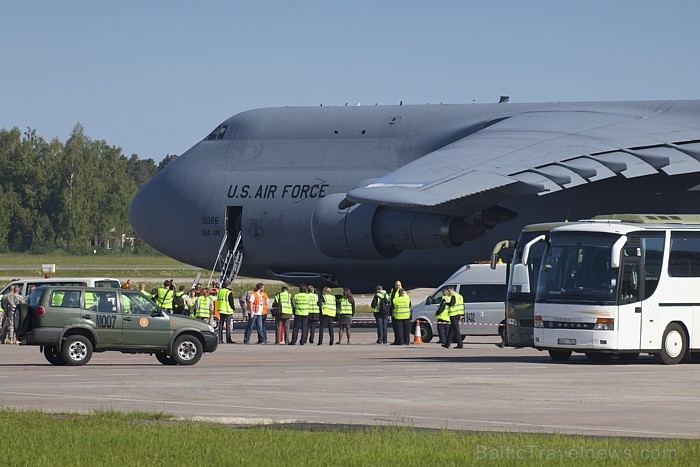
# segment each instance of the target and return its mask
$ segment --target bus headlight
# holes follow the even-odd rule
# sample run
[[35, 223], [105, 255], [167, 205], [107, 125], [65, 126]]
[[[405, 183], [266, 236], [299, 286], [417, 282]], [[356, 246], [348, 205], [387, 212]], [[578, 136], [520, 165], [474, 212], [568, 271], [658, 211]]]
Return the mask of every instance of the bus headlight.
[[534, 327], [537, 328], [541, 328], [545, 327], [543, 325], [542, 317], [539, 315], [535, 315], [534, 320]]
[[614, 319], [612, 318], [598, 318], [593, 328], [595, 330], [614, 330]]
[[507, 318], [507, 324], [513, 326], [517, 326], [517, 320], [513, 318]]

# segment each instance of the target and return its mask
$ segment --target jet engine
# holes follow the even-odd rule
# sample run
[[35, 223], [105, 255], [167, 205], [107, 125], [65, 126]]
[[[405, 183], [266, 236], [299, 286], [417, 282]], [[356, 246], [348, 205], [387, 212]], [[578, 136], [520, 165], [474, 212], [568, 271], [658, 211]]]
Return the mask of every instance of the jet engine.
[[493, 206], [468, 218], [453, 217], [446, 215], [407, 211], [372, 205], [356, 205], [340, 210], [339, 205], [345, 198], [345, 194], [339, 193], [326, 196], [319, 201], [312, 216], [312, 232], [314, 242], [321, 252], [330, 257], [354, 259], [385, 259], [395, 257], [405, 250], [450, 248], [460, 246], [465, 242], [485, 235], [486, 230], [498, 224], [514, 219], [518, 214], [499, 206]]

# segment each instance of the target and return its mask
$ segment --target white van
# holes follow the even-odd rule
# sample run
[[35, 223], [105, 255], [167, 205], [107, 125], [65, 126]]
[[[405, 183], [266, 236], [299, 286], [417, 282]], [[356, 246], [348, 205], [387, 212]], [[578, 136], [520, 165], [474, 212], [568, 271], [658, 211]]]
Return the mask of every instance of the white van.
[[18, 285], [19, 289], [18, 293], [24, 297], [27, 297], [27, 291], [32, 284], [36, 287], [47, 286], [79, 286], [96, 287], [119, 288], [121, 285], [119, 279], [107, 278], [93, 278], [85, 277], [77, 278], [61, 277], [59, 278], [38, 278], [18, 279], [14, 280], [4, 287], [0, 292], [0, 296], [3, 296], [9, 292], [9, 287], [13, 285]]
[[465, 308], [465, 314], [460, 325], [461, 335], [502, 335], [505, 327], [506, 264], [498, 264], [495, 269], [491, 269], [490, 264], [470, 264], [460, 268], [429, 296], [426, 298], [425, 302], [415, 306], [411, 309], [413, 322], [419, 319], [421, 327], [421, 337], [424, 342], [429, 342], [438, 334], [435, 313], [441, 301], [445, 289], [450, 286], [454, 287], [456, 292], [463, 296]]

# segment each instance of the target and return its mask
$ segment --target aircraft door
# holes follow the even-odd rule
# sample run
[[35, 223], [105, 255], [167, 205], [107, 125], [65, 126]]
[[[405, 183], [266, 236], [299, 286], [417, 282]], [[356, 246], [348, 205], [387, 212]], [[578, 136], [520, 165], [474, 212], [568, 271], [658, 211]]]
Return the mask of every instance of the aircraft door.
[[[226, 225], [228, 237], [229, 248], [233, 248], [234, 245], [239, 234], [242, 230], [242, 216], [243, 206], [227, 206], [226, 215]], [[241, 243], [238, 247], [242, 249], [243, 239], [241, 239]]]

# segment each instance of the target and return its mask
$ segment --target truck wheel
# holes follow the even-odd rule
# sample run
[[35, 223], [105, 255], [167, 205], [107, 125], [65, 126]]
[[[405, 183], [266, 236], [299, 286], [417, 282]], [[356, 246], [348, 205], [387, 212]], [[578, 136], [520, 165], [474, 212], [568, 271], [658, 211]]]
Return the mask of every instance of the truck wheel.
[[162, 364], [165, 365], [175, 365], [178, 363], [172, 358], [174, 357], [169, 357], [164, 353], [156, 353], [155, 355], [157, 360]]
[[659, 353], [655, 353], [655, 358], [659, 363], [668, 364], [666, 365], [676, 364], [682, 361], [687, 351], [687, 339], [683, 329], [678, 323], [670, 323], [667, 327], [663, 335], [661, 349]]
[[506, 323], [504, 319], [500, 324], [498, 333], [502, 341], [505, 342], [506, 338]]
[[44, 355], [47, 361], [53, 365], [62, 366], [66, 365], [66, 361], [65, 361], [60, 353], [56, 351], [55, 347], [44, 346], [43, 351]]
[[555, 361], [567, 361], [571, 357], [572, 351], [568, 350], [548, 350], [551, 359]]
[[183, 365], [194, 365], [199, 361], [202, 355], [202, 345], [198, 338], [191, 335], [185, 335], [177, 338], [173, 345], [172, 359], [178, 364]]
[[66, 339], [62, 347], [62, 356], [66, 364], [72, 366], [78, 366], [86, 364], [91, 359], [93, 348], [89, 339], [81, 335], [72, 335]]
[[421, 338], [424, 343], [429, 343], [433, 338], [433, 333], [430, 325], [431, 324], [420, 321], [420, 326]]
[[585, 355], [589, 361], [596, 363], [605, 363], [611, 360], [613, 356], [613, 353], [593, 352], [586, 352]]

